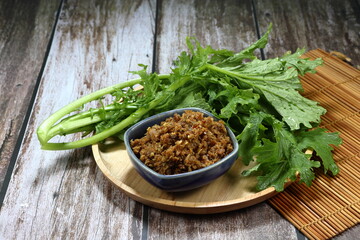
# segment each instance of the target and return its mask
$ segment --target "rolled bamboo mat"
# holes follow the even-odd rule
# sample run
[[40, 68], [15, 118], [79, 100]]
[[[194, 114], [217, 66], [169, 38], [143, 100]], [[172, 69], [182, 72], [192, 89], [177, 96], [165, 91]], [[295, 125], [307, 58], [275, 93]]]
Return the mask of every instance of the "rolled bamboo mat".
[[269, 203], [300, 230], [308, 239], [328, 239], [337, 235], [360, 222], [360, 113], [360, 71], [322, 50], [318, 49], [308, 52], [303, 56], [311, 59], [320, 58], [324, 59], [324, 64], [317, 68], [317, 73], [303, 76], [302, 81], [304, 89], [303, 96], [319, 102], [328, 112], [323, 116], [321, 126], [332, 132], [339, 132], [343, 142], [340, 147], [335, 148], [333, 155], [340, 169], [340, 173], [335, 176], [327, 176], [320, 170], [316, 171], [316, 178], [311, 187], [298, 184], [292, 184], [283, 192], [270, 199]]

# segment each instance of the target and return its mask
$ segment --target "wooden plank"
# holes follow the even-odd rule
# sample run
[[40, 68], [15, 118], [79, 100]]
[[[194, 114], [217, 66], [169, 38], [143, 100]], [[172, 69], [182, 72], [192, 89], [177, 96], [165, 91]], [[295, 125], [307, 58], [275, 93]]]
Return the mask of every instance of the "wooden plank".
[[[1, 1], [0, 6], [0, 89], [0, 124], [1, 128], [0, 133], [0, 189], [1, 189], [4, 178], [22, 126], [39, 73], [42, 66], [48, 44], [51, 34], [60, 0], [43, 1]], [[32, 11], [25, 11], [25, 9], [32, 9]]]
[[208, 215], [195, 215], [177, 214], [156, 210], [152, 210], [149, 219], [151, 219], [149, 226], [149, 239], [207, 239], [211, 240], [224, 239], [297, 239], [296, 231], [294, 227], [286, 221], [267, 204], [264, 203], [236, 211], [218, 214]]
[[96, 239], [141, 238], [142, 230], [142, 205], [131, 200], [110, 184], [96, 166], [92, 156], [90, 147], [74, 150], [58, 152], [42, 151], [35, 134], [37, 126], [54, 111], [80, 97], [98, 89], [132, 78], [128, 71], [138, 69], [137, 63], [150, 64], [152, 59], [155, 7], [155, 1], [106, 1], [70, 0], [63, 3], [53, 42], [27, 132], [0, 213], [0, 239]]
[[333, 240], [344, 240], [353, 239], [357, 239], [359, 238], [360, 226], [359, 224], [357, 225], [343, 233], [333, 238]]
[[159, 11], [157, 36], [158, 40], [157, 55], [155, 65], [158, 72], [164, 73], [169, 72], [172, 62], [182, 51], [187, 50], [185, 41], [187, 37], [196, 37], [203, 46], [210, 45], [216, 49], [220, 49], [227, 48], [233, 51], [239, 51], [246, 47], [257, 39], [251, 5], [251, 1], [246, 1], [242, 2], [231, 0], [222, 1], [218, 0], [214, 1], [198, 1], [194, 0], [190, 1], [180, 0], [182, 1], [162, 1]]
[[[158, 72], [164, 72], [168, 71], [172, 61], [181, 51], [185, 50], [185, 36], [195, 36], [204, 45], [211, 45], [215, 48], [227, 48], [238, 52], [257, 40], [256, 30], [252, 13], [251, 1], [237, 1], [233, 0], [221, 1], [173, 1], [162, 1], [159, 11], [158, 24], [158, 43], [156, 59], [156, 64]], [[255, 206], [245, 209], [222, 214], [218, 214], [202, 216], [194, 215], [176, 214], [149, 208], [149, 226], [148, 234], [150, 239], [255, 239], [280, 239], [285, 236], [289, 239], [297, 239], [295, 228], [264, 202]]]
[[264, 32], [271, 21], [273, 24], [273, 30], [271, 34], [269, 44], [265, 51], [267, 57], [279, 56], [289, 50], [294, 51], [298, 48], [306, 47], [309, 50], [319, 48], [326, 50], [327, 52], [336, 51], [341, 52], [351, 58], [354, 65], [360, 65], [360, 5], [354, 1], [348, 0], [340, 0], [328, 1], [324, 0], [316, 1], [297, 0], [299, 1], [263, 0], [256, 0], [255, 3], [260, 32]]

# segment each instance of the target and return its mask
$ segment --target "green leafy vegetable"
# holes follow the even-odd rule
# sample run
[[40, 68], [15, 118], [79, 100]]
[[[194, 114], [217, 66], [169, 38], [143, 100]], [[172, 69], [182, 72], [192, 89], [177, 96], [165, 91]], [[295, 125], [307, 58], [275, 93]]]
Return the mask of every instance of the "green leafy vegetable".
[[[56, 112], [40, 125], [37, 132], [42, 148], [48, 150], [60, 150], [84, 147], [101, 141], [111, 136], [121, 136], [127, 128], [140, 120], [157, 113], [177, 108], [188, 107], [199, 107], [207, 110], [224, 120], [237, 136], [240, 145], [239, 154], [246, 165], [255, 160], [256, 166], [244, 172], [243, 175], [258, 174], [258, 189], [263, 189], [274, 186], [277, 191], [282, 191], [286, 182], [299, 178], [300, 182], [310, 185], [315, 176], [313, 170], [322, 166], [325, 172], [329, 171], [335, 175], [339, 171], [332, 157], [332, 145], [338, 145], [342, 142], [337, 133], [328, 133], [326, 129], [317, 128], [321, 116], [326, 111], [318, 103], [303, 97], [299, 92], [302, 88], [299, 75], [315, 72], [315, 68], [322, 63], [321, 59], [312, 60], [300, 58], [305, 50], [301, 48], [294, 53], [286, 53], [281, 57], [265, 60], [256, 59], [255, 50], [266, 46], [271, 26], [262, 38], [247, 48], [238, 53], [227, 50], [215, 50], [209, 46], [203, 47], [195, 38], [187, 38], [188, 52], [181, 52], [170, 74], [162, 75], [147, 72], [147, 66], [139, 65], [141, 69], [132, 73], [137, 74], [140, 78], [112, 86], [98, 91], [79, 99]], [[86, 137], [72, 142], [49, 142], [54, 136], [83, 132]], [[92, 101], [100, 101], [101, 107], [78, 112], [80, 108]], [[307, 148], [315, 151], [321, 159], [320, 161], [311, 160], [305, 152]], [[102, 99], [106, 96], [111, 96], [111, 103], [105, 106]], [[133, 89], [139, 84], [144, 87], [139, 90]], [[93, 131], [92, 137], [87, 135]]]

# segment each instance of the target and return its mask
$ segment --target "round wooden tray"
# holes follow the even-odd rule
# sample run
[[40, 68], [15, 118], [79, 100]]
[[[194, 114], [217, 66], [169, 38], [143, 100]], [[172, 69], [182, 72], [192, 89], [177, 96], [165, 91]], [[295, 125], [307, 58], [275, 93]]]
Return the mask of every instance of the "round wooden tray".
[[273, 186], [260, 192], [255, 191], [256, 181], [256, 177], [244, 177], [240, 174], [245, 168], [239, 159], [226, 174], [207, 185], [197, 189], [185, 192], [169, 193], [161, 190], [151, 185], [140, 176], [133, 167], [127, 154], [124, 144], [119, 140], [110, 139], [103, 144], [96, 144], [92, 146], [93, 153], [96, 163], [105, 176], [131, 198], [146, 205], [160, 209], [175, 212], [197, 214], [210, 214], [230, 211], [254, 205], [268, 199], [277, 194]]

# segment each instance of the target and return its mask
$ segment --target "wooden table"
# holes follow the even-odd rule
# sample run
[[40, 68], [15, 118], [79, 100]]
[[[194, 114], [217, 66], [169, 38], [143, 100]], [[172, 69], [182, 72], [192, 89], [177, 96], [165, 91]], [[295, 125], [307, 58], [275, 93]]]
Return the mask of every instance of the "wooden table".
[[[231, 212], [211, 215], [190, 215], [166, 212], [145, 206], [130, 199], [110, 183], [98, 168], [93, 158], [90, 147], [66, 151], [42, 151], [36, 136], [36, 129], [51, 113], [70, 102], [93, 91], [133, 78], [129, 71], [139, 69], [137, 63], [149, 64], [149, 69], [163, 73], [169, 72], [172, 61], [185, 47], [185, 36], [196, 36], [203, 45], [209, 44], [216, 48], [226, 48], [238, 51], [255, 41], [266, 29], [269, 23], [273, 22], [273, 29], [268, 46], [259, 55], [266, 58], [282, 55], [287, 50], [295, 51], [297, 47], [321, 48], [327, 51], [340, 51], [350, 58], [354, 66], [360, 65], [360, 0], [313, 1], [222, 0], [170, 0], [166, 1], [146, 0], [105, 0], [101, 1], [85, 0], [59, 0], [17, 1], [3, 0], [0, 4], [0, 78], [1, 82], [0, 97], [0, 183], [1, 187], [0, 239], [306, 239], [303, 235], [298, 231], [266, 202], [247, 208]], [[360, 235], [360, 226], [358, 225], [336, 237], [339, 239], [357, 239]]]

